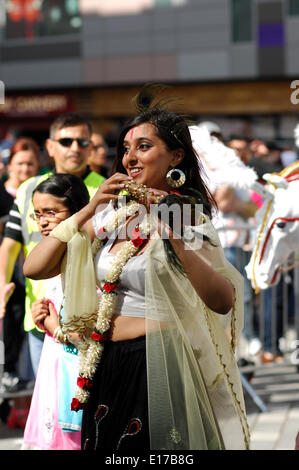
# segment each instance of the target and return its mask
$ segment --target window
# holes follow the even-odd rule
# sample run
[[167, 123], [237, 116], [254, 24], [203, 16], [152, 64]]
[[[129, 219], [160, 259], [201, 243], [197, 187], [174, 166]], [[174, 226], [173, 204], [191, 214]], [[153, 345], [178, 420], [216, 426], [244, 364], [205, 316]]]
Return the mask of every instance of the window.
[[288, 5], [288, 12], [290, 16], [294, 16], [299, 15], [299, 0], [289, 0]]
[[172, 0], [155, 0], [154, 2], [154, 6], [157, 7], [167, 7], [172, 6]]
[[187, 2], [187, 0], [154, 0], [153, 5], [158, 8], [161, 7], [179, 7], [185, 5]]
[[231, 0], [232, 22], [232, 38], [233, 42], [244, 42], [252, 40], [252, 0]]
[[36, 37], [58, 35], [79, 33], [81, 25], [81, 19], [78, 6], [79, 0], [22, 0], [22, 3], [18, 0], [8, 0], [5, 2], [6, 12], [6, 18], [5, 35], [6, 39], [17, 38], [24, 38], [31, 39]]

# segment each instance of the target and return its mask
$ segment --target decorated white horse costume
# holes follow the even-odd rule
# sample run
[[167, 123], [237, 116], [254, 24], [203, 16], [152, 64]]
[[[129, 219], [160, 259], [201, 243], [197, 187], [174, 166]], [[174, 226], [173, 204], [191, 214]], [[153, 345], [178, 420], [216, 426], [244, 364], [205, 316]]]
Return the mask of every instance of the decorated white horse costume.
[[279, 281], [283, 264], [288, 258], [290, 254], [299, 248], [299, 205], [298, 201], [299, 187], [299, 160], [278, 173], [264, 175], [264, 179], [268, 182], [264, 190], [264, 204], [255, 214], [257, 226], [253, 251], [250, 261], [246, 268], [247, 275], [256, 291], [276, 285]]
[[[299, 248], [299, 205], [298, 201], [299, 187], [299, 161], [292, 164], [279, 173], [267, 174], [263, 177], [268, 183], [264, 186], [257, 182], [257, 175], [253, 169], [245, 166], [233, 150], [227, 147], [215, 137], [211, 137], [207, 129], [200, 129], [196, 126], [191, 126], [190, 131], [194, 147], [201, 158], [201, 161], [209, 179], [209, 187], [212, 192], [223, 183], [237, 189], [251, 189], [261, 194], [264, 200], [262, 207], [255, 214], [257, 224], [252, 256], [246, 268], [247, 277], [251, 280], [254, 290], [265, 289], [278, 283], [280, 278], [282, 264], [286, 261], [290, 254]], [[298, 144], [299, 142], [299, 127], [298, 129]]]

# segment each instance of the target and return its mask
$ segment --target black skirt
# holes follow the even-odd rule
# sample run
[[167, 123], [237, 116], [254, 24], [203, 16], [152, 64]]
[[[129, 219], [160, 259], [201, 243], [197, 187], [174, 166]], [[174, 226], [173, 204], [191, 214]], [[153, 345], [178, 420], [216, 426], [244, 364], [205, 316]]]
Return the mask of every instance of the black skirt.
[[125, 452], [134, 450], [143, 451], [149, 450], [148, 409], [146, 361], [145, 336], [136, 339], [105, 343], [104, 350], [101, 361], [97, 368], [94, 378], [94, 383], [87, 406], [83, 413], [82, 428], [82, 450], [103, 450], [113, 452]]

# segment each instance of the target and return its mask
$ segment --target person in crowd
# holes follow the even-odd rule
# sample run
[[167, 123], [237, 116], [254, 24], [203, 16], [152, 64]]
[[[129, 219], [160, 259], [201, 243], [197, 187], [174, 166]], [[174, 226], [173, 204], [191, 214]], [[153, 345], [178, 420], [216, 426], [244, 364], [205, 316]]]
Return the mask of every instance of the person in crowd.
[[96, 172], [96, 173], [100, 174], [106, 178], [108, 176], [107, 173], [106, 162], [107, 164], [107, 149], [108, 151], [107, 145], [102, 135], [98, 133], [93, 133], [91, 139], [92, 144], [91, 149], [88, 160], [88, 164], [92, 171]]
[[[263, 363], [281, 360], [278, 347], [278, 340], [282, 333], [282, 327], [281, 282], [278, 289], [279, 295], [277, 298], [277, 344], [272, 344], [271, 322], [272, 312], [272, 289], [266, 290], [263, 297], [264, 309], [264, 318], [259, 318], [255, 304], [257, 299], [244, 272], [245, 282], [245, 299], [248, 298], [248, 303], [245, 309], [245, 326], [244, 333], [250, 344], [249, 350], [253, 353], [259, 353], [259, 358]], [[280, 153], [278, 147], [271, 143], [266, 143], [260, 140], [256, 139], [251, 142], [246, 137], [235, 135], [228, 141], [228, 146], [234, 149], [239, 157], [245, 164], [254, 168], [259, 178], [260, 182], [265, 183], [262, 177], [264, 173], [269, 173], [281, 171], [282, 167], [278, 161]], [[255, 211], [263, 205], [263, 200], [260, 195], [251, 190], [248, 193], [250, 200], [256, 206], [251, 216], [254, 217]], [[260, 343], [259, 334], [258, 330], [261, 326], [264, 321], [264, 337]], [[246, 257], [243, 266], [248, 265], [250, 252], [240, 254]]]
[[[65, 277], [63, 325], [59, 332], [59, 339], [64, 342], [74, 330], [82, 336], [79, 344], [79, 370], [76, 395], [70, 405], [74, 412], [83, 409], [82, 434], [82, 449], [125, 451], [155, 449], [241, 449], [249, 447], [249, 434], [239, 373], [233, 352], [240, 333], [242, 312], [242, 277], [225, 259], [217, 234], [209, 220], [214, 202], [203, 181], [187, 124], [184, 118], [175, 113], [154, 107], [149, 109], [149, 98], [145, 107], [121, 132], [112, 176], [103, 183], [89, 204], [72, 217], [62, 222], [34, 248], [25, 262], [24, 273], [31, 278], [42, 279], [63, 271]], [[183, 239], [171, 223], [160, 214], [174, 204], [189, 210], [193, 216], [191, 232]], [[198, 217], [193, 215], [198, 203], [201, 209]], [[100, 303], [96, 293], [97, 285], [101, 290]], [[125, 195], [126, 203], [116, 204]], [[146, 212], [154, 206], [158, 212]], [[90, 250], [90, 239], [94, 241]]]
[[1, 156], [3, 160], [4, 165], [6, 166], [9, 160], [11, 147], [14, 145], [15, 141], [21, 137], [22, 136], [22, 132], [20, 128], [14, 128], [9, 128], [5, 133], [0, 143], [0, 150]]
[[39, 154], [40, 150], [39, 147], [33, 139], [24, 137], [17, 140], [12, 147], [10, 151], [10, 155], [6, 170], [8, 176], [4, 184], [7, 191], [15, 198], [18, 190], [19, 186], [29, 178], [37, 175], [39, 171]]
[[[75, 390], [78, 371], [78, 351], [72, 344], [62, 345], [55, 340], [55, 331], [59, 325], [58, 314], [62, 306], [63, 294], [60, 275], [46, 280], [46, 297], [35, 301], [32, 305], [32, 316], [38, 328], [46, 332], [29, 414], [23, 438], [23, 450], [35, 449], [46, 450], [80, 450], [80, 443], [81, 439], [80, 426], [81, 415], [72, 414], [68, 406], [69, 418], [65, 417], [64, 408], [64, 402], [67, 402], [67, 391]], [[34, 189], [32, 198], [34, 211], [32, 215], [36, 221], [43, 237], [47, 237], [51, 231], [61, 222], [89, 203], [89, 194], [82, 180], [74, 175], [68, 174], [56, 174], [41, 183]]]
[[[269, 147], [274, 150], [274, 144], [270, 143], [268, 147], [265, 142], [255, 139], [251, 141], [243, 136], [236, 135], [232, 135], [229, 140], [227, 144], [229, 147], [234, 149], [242, 161], [247, 165], [255, 169], [256, 172], [261, 183], [265, 183], [262, 176], [266, 173], [278, 172], [282, 170], [282, 166], [280, 162], [276, 160], [274, 162], [274, 153], [272, 154], [273, 158], [270, 158], [271, 151]], [[276, 146], [275, 149], [276, 152]]]
[[[30, 361], [28, 349], [28, 342], [25, 334], [23, 325], [25, 312], [25, 281], [22, 270], [23, 260], [23, 254], [20, 253], [16, 262], [13, 274], [14, 291], [8, 302], [6, 309], [6, 315], [3, 322], [3, 333], [5, 361], [4, 364], [4, 371], [1, 381], [1, 391], [4, 393], [12, 393], [26, 388], [34, 379]], [[5, 221], [7, 221], [9, 212], [13, 204], [17, 191], [21, 184], [31, 177], [37, 176], [39, 168], [39, 147], [32, 138], [21, 137], [12, 145], [6, 169], [8, 176], [4, 183], [4, 189], [7, 194], [7, 200]], [[6, 422], [9, 427], [24, 427], [29, 409], [30, 398], [26, 397], [19, 397], [11, 404], [10, 411], [8, 416]]]
[[[36, 222], [29, 217], [33, 210], [31, 196], [34, 189], [38, 184], [49, 177], [53, 173], [48, 173], [32, 178], [23, 183], [18, 190], [15, 202], [10, 212], [8, 221], [5, 228], [4, 237], [0, 249], [0, 318], [5, 315], [6, 304], [15, 287], [11, 279], [16, 260], [22, 247], [25, 257], [41, 238]], [[72, 113], [60, 115], [53, 123], [50, 129], [50, 135], [46, 142], [46, 148], [49, 155], [54, 161], [56, 173], [70, 173], [82, 178], [91, 196], [93, 195], [105, 178], [90, 170], [87, 164], [90, 149], [92, 130], [89, 121], [79, 115]], [[34, 301], [44, 296], [45, 282], [35, 282], [26, 278], [26, 295], [24, 329], [29, 332], [29, 342], [30, 354], [33, 370], [36, 375], [44, 337], [44, 333], [37, 330], [31, 317], [31, 306]]]
[[[282, 306], [283, 299], [282, 295], [283, 287], [283, 279], [282, 277], [276, 289], [276, 294], [275, 305], [273, 305], [273, 288], [268, 288], [263, 295], [263, 307], [264, 317], [259, 319], [259, 323], [264, 322], [264, 328], [263, 326], [264, 335], [259, 356], [262, 363], [274, 362], [283, 362], [283, 357], [279, 347], [279, 340], [283, 335], [283, 304]], [[260, 182], [265, 183], [262, 177], [265, 173], [274, 173], [282, 171], [283, 167], [281, 160], [281, 148], [274, 142], [266, 142], [256, 139], [250, 143], [244, 138], [234, 136], [228, 145], [235, 149], [238, 154], [245, 164], [253, 167], [256, 171], [260, 179]], [[288, 290], [289, 302], [288, 302], [290, 313], [293, 305], [293, 283], [289, 283]], [[263, 202], [260, 196], [251, 191], [251, 198], [260, 208]], [[272, 324], [275, 320], [275, 341], [272, 340]], [[274, 320], [273, 311], [276, 317]]]
[[11, 207], [14, 199], [12, 195], [8, 193], [1, 178], [4, 173], [5, 169], [5, 164], [4, 166], [3, 160], [0, 153], [0, 240], [2, 240], [2, 237], [4, 229], [5, 223], [6, 223], [8, 214]]
[[280, 172], [283, 168], [281, 162], [269, 158], [271, 151], [269, 147], [273, 148], [273, 144], [265, 142], [259, 139], [254, 139], [249, 142], [249, 147], [251, 154], [249, 161], [247, 161], [247, 164], [255, 169], [261, 183], [264, 183], [263, 176], [266, 173]]

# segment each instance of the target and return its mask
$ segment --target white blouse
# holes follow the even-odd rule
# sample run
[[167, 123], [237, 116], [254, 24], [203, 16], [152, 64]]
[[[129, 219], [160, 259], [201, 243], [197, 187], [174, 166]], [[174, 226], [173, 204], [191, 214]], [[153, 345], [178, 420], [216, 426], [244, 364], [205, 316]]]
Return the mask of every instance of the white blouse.
[[[120, 276], [118, 289], [116, 289], [117, 297], [117, 303], [115, 313], [117, 315], [145, 318], [145, 264], [146, 260], [145, 251], [141, 255], [133, 256], [125, 265]], [[105, 279], [106, 273], [110, 266], [112, 260], [115, 254], [109, 253], [121, 227], [113, 234], [112, 234], [103, 247], [98, 252], [94, 261], [97, 281], [100, 287]], [[100, 229], [111, 216], [114, 210], [111, 202], [104, 210], [96, 214], [92, 220], [95, 233]]]

